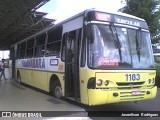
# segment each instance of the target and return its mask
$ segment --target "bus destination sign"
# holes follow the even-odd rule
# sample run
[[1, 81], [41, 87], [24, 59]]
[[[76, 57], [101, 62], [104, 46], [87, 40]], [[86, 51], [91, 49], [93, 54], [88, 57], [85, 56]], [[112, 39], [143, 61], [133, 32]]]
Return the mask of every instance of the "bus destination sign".
[[88, 21], [96, 20], [98, 21], [102, 21], [116, 23], [128, 25], [136, 27], [141, 27], [143, 29], [148, 29], [148, 26], [146, 22], [142, 19], [134, 17], [126, 16], [124, 16], [120, 14], [115, 14], [102, 12], [94, 11], [94, 12], [92, 11], [88, 13]]
[[110, 15], [108, 14], [96, 12], [95, 14], [96, 20], [106, 21], [110, 21]]
[[132, 18], [130, 16], [130, 18], [127, 16], [114, 15], [113, 18], [114, 16], [113, 20], [116, 24], [117, 23], [133, 26], [138, 27], [145, 29], [148, 29], [148, 26], [146, 22], [140, 19]]
[[130, 19], [125, 19], [116, 17], [115, 21], [116, 19], [116, 22], [124, 24], [126, 24], [134, 26], [140, 27], [140, 23], [141, 22]]

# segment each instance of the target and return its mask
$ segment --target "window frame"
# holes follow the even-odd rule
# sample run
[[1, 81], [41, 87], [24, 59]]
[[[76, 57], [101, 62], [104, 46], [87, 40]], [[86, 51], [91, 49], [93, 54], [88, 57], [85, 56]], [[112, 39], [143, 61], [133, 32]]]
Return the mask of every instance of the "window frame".
[[[26, 52], [27, 42], [25, 40], [24, 42], [20, 43], [20, 48], [19, 55], [19, 59], [24, 59], [26, 56]], [[22, 49], [22, 45], [25, 44], [24, 47], [24, 49]]]
[[[46, 32], [47, 36], [46, 44], [46, 48], [45, 52], [46, 50], [45, 55], [46, 57], [53, 56], [59, 56], [61, 52], [61, 48], [62, 38], [62, 34], [63, 28], [64, 27], [60, 26], [59, 27], [51, 29]], [[55, 44], [59, 43], [58, 44], [58, 45]], [[51, 46], [53, 47], [48, 47]], [[52, 37], [52, 41], [51, 39]]]
[[[35, 43], [35, 37], [33, 37], [29, 39], [25, 42], [27, 42], [26, 53], [26, 58], [30, 58], [34, 57], [34, 53]], [[32, 41], [33, 42], [33, 46], [31, 43], [31, 42], [28, 41]], [[28, 47], [28, 45], [29, 45], [29, 46]], [[31, 52], [30, 53], [30, 51], [31, 51]], [[28, 55], [28, 53], [29, 53], [29, 54]]]
[[[43, 57], [45, 54], [46, 44], [46, 40], [47, 36], [46, 32], [42, 32], [44, 33], [38, 34], [35, 38], [35, 42], [34, 55], [35, 59], [37, 57]], [[39, 40], [39, 38], [40, 38], [40, 39]], [[38, 41], [40, 42], [37, 42]]]

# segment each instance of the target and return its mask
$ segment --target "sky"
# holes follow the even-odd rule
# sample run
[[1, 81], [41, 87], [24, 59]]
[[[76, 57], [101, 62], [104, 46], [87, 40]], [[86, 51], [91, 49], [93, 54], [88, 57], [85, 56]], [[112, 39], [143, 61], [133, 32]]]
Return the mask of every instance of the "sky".
[[124, 1], [126, 0], [50, 0], [50, 1], [36, 11], [46, 12], [49, 14], [45, 17], [48, 18], [56, 19], [56, 22], [54, 23], [57, 23], [72, 16], [85, 10], [86, 9], [94, 8], [99, 10], [108, 11], [113, 11], [113, 12], [118, 10], [118, 9], [123, 7], [125, 2]]

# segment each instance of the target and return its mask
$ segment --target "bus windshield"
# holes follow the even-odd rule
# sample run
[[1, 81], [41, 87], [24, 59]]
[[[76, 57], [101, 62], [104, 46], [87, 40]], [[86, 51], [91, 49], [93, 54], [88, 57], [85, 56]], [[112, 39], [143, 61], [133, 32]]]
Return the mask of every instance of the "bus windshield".
[[153, 59], [150, 36], [149, 32], [143, 31], [137, 28], [127, 28], [123, 27], [106, 25], [100, 24], [91, 24], [90, 28], [91, 28], [92, 33], [90, 38], [88, 38], [89, 40], [89, 48], [88, 53], [89, 51], [89, 57], [88, 64], [90, 68], [96, 68], [100, 69], [100, 68], [104, 69], [111, 68], [142, 68], [140, 69], [147, 68], [153, 68], [154, 66], [154, 59]]

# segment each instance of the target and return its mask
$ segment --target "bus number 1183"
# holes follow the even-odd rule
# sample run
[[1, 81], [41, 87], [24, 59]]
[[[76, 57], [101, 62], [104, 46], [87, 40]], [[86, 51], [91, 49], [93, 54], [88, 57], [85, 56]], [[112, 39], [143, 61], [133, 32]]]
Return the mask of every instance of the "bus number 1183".
[[128, 74], [124, 75], [126, 76], [126, 81], [131, 81], [140, 80], [140, 74]]

